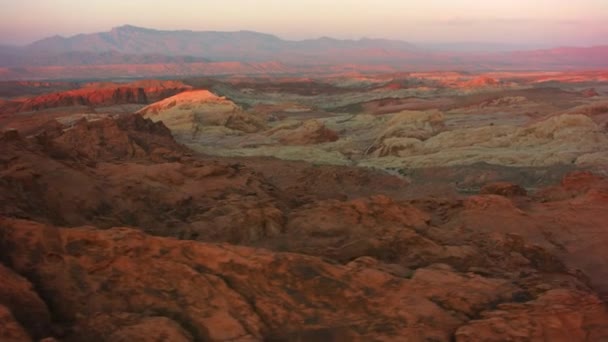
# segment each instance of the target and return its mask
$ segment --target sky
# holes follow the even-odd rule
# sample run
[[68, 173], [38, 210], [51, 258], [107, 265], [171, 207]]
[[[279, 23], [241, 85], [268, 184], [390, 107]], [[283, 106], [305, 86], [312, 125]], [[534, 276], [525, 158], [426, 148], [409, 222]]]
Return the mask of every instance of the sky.
[[274, 34], [282, 38], [297, 40], [326, 36], [345, 39], [372, 38], [398, 39], [415, 43], [452, 43], [477, 42], [529, 46], [584, 46], [608, 44], [608, 0], [306, 0], [100, 0], [0, 0], [0, 44], [25, 44], [54, 35], [70, 36], [75, 34], [108, 31], [113, 27], [127, 24], [150, 28], [230, 31], [250, 30]]

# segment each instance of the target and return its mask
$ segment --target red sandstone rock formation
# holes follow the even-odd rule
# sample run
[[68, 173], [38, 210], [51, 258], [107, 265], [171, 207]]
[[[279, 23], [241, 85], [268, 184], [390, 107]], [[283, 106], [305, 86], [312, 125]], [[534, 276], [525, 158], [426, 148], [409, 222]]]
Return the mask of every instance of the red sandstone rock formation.
[[98, 107], [109, 106], [121, 104], [147, 104], [176, 94], [183, 91], [192, 88], [182, 83], [174, 81], [140, 81], [126, 84], [110, 83], [91, 83], [82, 88], [38, 95], [22, 100], [7, 101], [4, 103], [0, 103], [0, 112], [5, 113], [37, 111], [59, 107], [81, 106]]
[[[11, 130], [0, 137], [0, 294], [0, 339], [22, 341], [33, 339], [128, 341], [158, 336], [171, 341], [209, 340], [213, 341], [296, 340], [332, 341], [363, 340], [461, 341], [518, 339], [522, 340], [593, 341], [608, 339], [608, 312], [604, 303], [608, 290], [606, 264], [608, 179], [589, 173], [572, 173], [561, 184], [527, 195], [514, 184], [487, 185], [479, 196], [403, 200], [385, 195], [370, 196], [356, 189], [373, 171], [335, 167], [319, 167], [314, 173], [302, 163], [289, 163], [290, 176], [282, 175], [277, 161], [220, 159], [197, 155], [176, 143], [165, 126], [137, 116], [76, 123], [71, 127], [56, 125], [31, 138]], [[408, 183], [379, 177], [374, 192], [395, 194]], [[318, 177], [331, 178], [342, 183], [343, 195], [331, 197]]]

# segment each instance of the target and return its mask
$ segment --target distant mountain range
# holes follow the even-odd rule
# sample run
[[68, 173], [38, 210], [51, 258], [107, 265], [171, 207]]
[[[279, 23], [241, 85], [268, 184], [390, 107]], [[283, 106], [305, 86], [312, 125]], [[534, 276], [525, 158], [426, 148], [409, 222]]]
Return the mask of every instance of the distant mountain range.
[[[354, 57], [350, 60], [365, 60], [356, 56], [361, 53], [366, 56], [375, 54], [379, 56], [388, 53], [400, 53], [417, 50], [413, 45], [399, 41], [374, 39], [340, 40], [329, 38], [321, 38], [312, 40], [292, 41], [283, 40], [272, 35], [248, 31], [228, 32], [204, 31], [163, 31], [126, 25], [114, 28], [108, 32], [81, 34], [67, 38], [55, 36], [37, 41], [21, 48], [14, 47], [9, 50], [11, 55], [40, 56], [49, 56], [53, 59], [68, 54], [83, 53], [83, 64], [89, 64], [88, 59], [100, 59], [93, 54], [110, 52], [115, 55], [122, 54], [129, 56], [142, 55], [182, 57], [203, 58], [216, 61], [257, 62], [273, 61], [282, 59], [288, 62], [315, 64], [319, 62], [317, 58], [322, 58], [326, 62], [342, 62], [343, 54]], [[19, 65], [19, 61], [0, 57], [0, 65], [5, 66], [10, 62], [14, 65]]]
[[[482, 44], [473, 52], [454, 47], [450, 50], [414, 45], [403, 41], [376, 39], [340, 40], [326, 37], [317, 39], [294, 41], [284, 40], [272, 35], [248, 31], [228, 32], [204, 31], [164, 31], [125, 25], [106, 32], [77, 35], [70, 37], [53, 36], [25, 46], [0, 46], [0, 79], [62, 77], [56, 68], [49, 74], [49, 67], [63, 67], [70, 71], [66, 77], [78, 77], [80, 71], [85, 71], [86, 77], [95, 77], [95, 69], [107, 77], [119, 77], [126, 70], [140, 70], [135, 72], [138, 76], [146, 76], [150, 69], [155, 71], [149, 76], [195, 73], [230, 74], [234, 69], [241, 73], [258, 73], [262, 64], [264, 73], [305, 72], [308, 67], [318, 71], [325, 67], [332, 71], [344, 69], [376, 69], [383, 67], [389, 70], [551, 70], [608, 68], [608, 46], [517, 51], [479, 51]], [[272, 65], [281, 66], [276, 70], [272, 70]]]

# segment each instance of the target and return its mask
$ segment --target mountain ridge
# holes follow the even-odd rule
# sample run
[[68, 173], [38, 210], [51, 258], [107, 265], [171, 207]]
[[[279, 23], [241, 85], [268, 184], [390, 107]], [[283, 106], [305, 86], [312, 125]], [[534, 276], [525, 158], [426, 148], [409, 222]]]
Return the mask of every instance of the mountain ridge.
[[[159, 30], [127, 25], [122, 25], [105, 32], [82, 34], [65, 37], [56, 35], [19, 47], [0, 45], [0, 79], [56, 79], [67, 76], [55, 67], [68, 68], [70, 77], [125, 77], [125, 70], [140, 77], [159, 76], [221, 74], [232, 74], [235, 69], [240, 74], [259, 74], [259, 68], [253, 66], [262, 63], [276, 62], [281, 65], [280, 70], [263, 69], [270, 73], [297, 73], [310, 71], [319, 72], [334, 72], [339, 66], [358, 65], [402, 71], [462, 70], [467, 71], [512, 70], [587, 70], [608, 68], [608, 46], [578, 47], [560, 47], [545, 49], [514, 51], [488, 51], [474, 52], [458, 50], [451, 51], [439, 50], [398, 40], [367, 38], [353, 39], [339, 39], [328, 37], [300, 40], [286, 40], [270, 34], [244, 30], [238, 31], [223, 31]], [[226, 68], [226, 63], [240, 63], [238, 67]], [[86, 70], [80, 67], [93, 67], [97, 70]]]
[[415, 48], [410, 43], [394, 40], [364, 38], [357, 40], [344, 40], [326, 37], [296, 41], [282, 39], [274, 35], [247, 30], [233, 31], [222, 31], [160, 30], [138, 27], [130, 25], [123, 25], [111, 29], [111, 31], [86, 34], [79, 34], [68, 37], [54, 36], [36, 41], [23, 47], [27, 52], [49, 53], [84, 52], [102, 52], [111, 50], [126, 54], [163, 54], [172, 56], [183, 55], [198, 57], [203, 57], [214, 60], [246, 62], [268, 60], [274, 54], [288, 54], [292, 51], [297, 52], [313, 52], [317, 54], [322, 54], [320, 50], [330, 48], [352, 50], [389, 47], [393, 49], [406, 51]]

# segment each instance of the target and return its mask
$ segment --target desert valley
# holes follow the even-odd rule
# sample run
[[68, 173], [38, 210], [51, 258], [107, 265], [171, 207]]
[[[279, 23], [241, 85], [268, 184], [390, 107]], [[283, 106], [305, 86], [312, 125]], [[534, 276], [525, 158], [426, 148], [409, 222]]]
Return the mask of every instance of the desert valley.
[[[5, 48], [0, 59], [0, 341], [608, 341], [608, 70], [608, 48], [566, 49], [555, 58], [555, 50], [483, 54], [425, 52], [389, 41], [310, 41], [290, 44], [248, 32], [238, 34], [239, 42], [223, 45], [206, 45], [200, 56], [192, 37], [153, 38], [158, 32], [125, 25], [104, 34], [49, 38], [24, 48]], [[173, 41], [185, 55], [161, 55]], [[379, 58], [366, 65], [357, 48]], [[324, 60], [323, 64], [305, 64], [304, 57]], [[249, 50], [245, 60], [229, 59]], [[256, 39], [256, 49], [241, 42]], [[267, 59], [271, 51], [282, 63]], [[71, 51], [73, 46], [85, 46], [84, 51]], [[344, 55], [359, 57], [337, 62]], [[103, 52], [108, 41], [113, 52]]]

